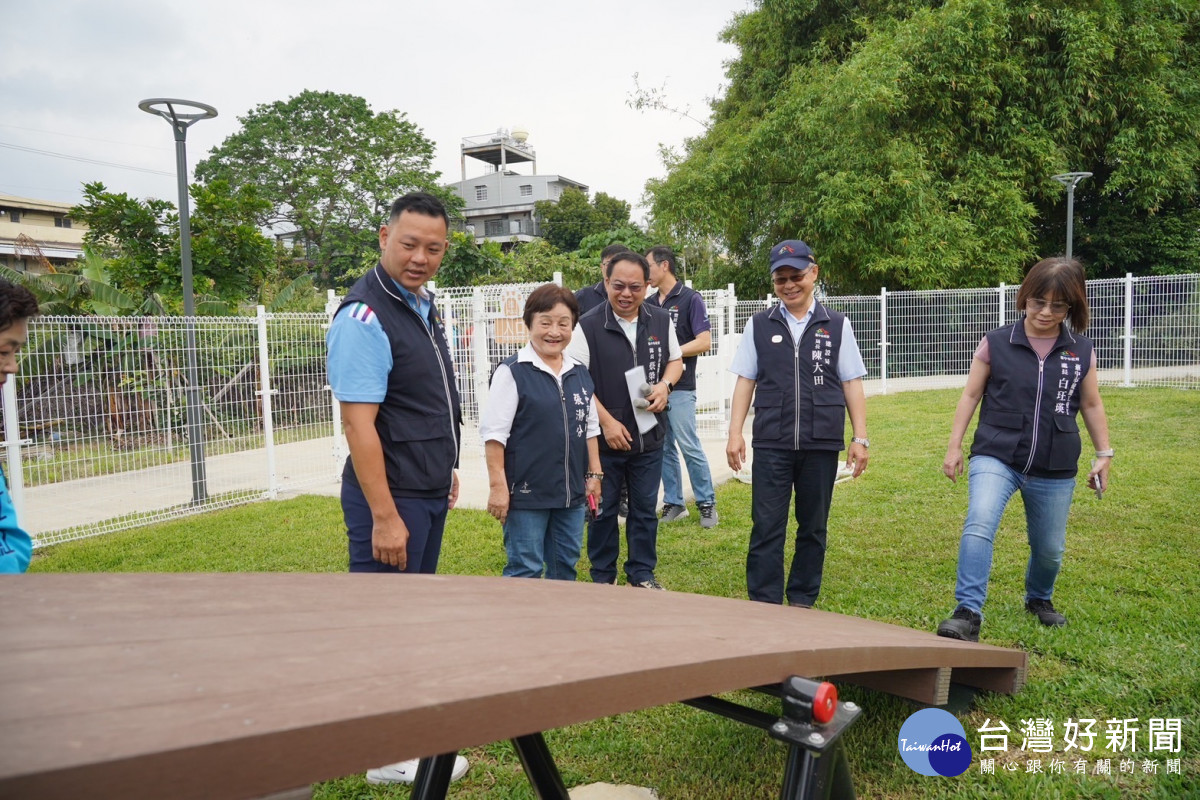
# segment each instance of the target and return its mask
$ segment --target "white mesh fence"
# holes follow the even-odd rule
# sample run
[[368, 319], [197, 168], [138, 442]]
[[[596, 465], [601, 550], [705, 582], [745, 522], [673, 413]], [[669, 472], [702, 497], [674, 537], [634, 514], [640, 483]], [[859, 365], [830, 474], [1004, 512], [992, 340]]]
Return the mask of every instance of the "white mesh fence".
[[[23, 524], [41, 546], [271, 496], [335, 478], [330, 400], [325, 377], [324, 314], [262, 315], [258, 318], [100, 317], [40, 317], [33, 321], [19, 376], [5, 385], [5, 435], [9, 481]], [[194, 334], [199, 408], [195, 438], [187, 414], [189, 374], [186, 352], [189, 327]]]
[[[335, 486], [346, 453], [337, 406], [328, 390], [325, 368], [325, 332], [338, 300], [332, 296], [326, 314], [261, 314], [256, 318], [135, 318], [45, 317], [34, 320], [19, 376], [5, 385], [5, 440], [9, 481], [23, 523], [41, 546], [305, 488]], [[888, 292], [867, 296], [822, 297], [823, 303], [849, 316], [866, 364], [868, 393], [962, 386], [978, 340], [989, 330], [1016, 319], [1015, 285], [989, 288], [919, 292]], [[1200, 388], [1200, 274], [1090, 281], [1091, 324], [1088, 333], [1096, 345], [1102, 384]], [[438, 289], [464, 413], [460, 478], [487, 480], [477, 422], [493, 369], [527, 341], [522, 316], [525, 299], [538, 283]], [[703, 437], [724, 437], [734, 378], [727, 369], [748, 318], [774, 301], [738, 299], [730, 289], [702, 292], [712, 324], [713, 348], [698, 361], [697, 415]], [[189, 323], [195, 330], [203, 457], [199, 465], [188, 433], [186, 340]]]

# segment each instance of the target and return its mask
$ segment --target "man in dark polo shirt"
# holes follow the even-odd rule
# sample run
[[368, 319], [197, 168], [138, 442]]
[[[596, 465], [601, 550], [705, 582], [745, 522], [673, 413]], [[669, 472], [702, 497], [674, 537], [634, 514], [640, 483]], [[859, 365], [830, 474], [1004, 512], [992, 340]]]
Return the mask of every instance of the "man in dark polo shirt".
[[856, 478], [867, 467], [868, 457], [865, 398], [862, 381], [866, 371], [848, 318], [826, 308], [813, 297], [820, 270], [809, 247], [799, 240], [786, 240], [771, 248], [770, 261], [774, 290], [781, 304], [755, 314], [748, 322], [730, 368], [738, 377], [733, 394], [727, 456], [730, 467], [737, 473], [747, 456], [742, 432], [752, 398], [754, 403], [752, 485], [752, 527], [746, 564], [749, 599], [781, 604], [785, 596], [784, 553], [790, 501], [794, 487], [797, 524], [795, 552], [786, 584], [786, 598], [792, 606], [811, 607], [819, 596], [826, 546], [828, 518], [848, 411], [853, 433], [846, 464]]
[[[655, 576], [657, 528], [656, 504], [661, 475], [665, 412], [670, 392], [682, 374], [682, 364], [676, 334], [668, 313], [643, 303], [649, 279], [649, 265], [641, 255], [627, 251], [614, 255], [607, 268], [605, 283], [609, 301], [581, 317], [567, 353], [588, 367], [594, 383], [596, 407], [601, 423], [600, 454], [602, 469], [602, 497], [615, 498], [622, 482], [629, 481], [629, 509], [626, 525], [628, 553], [624, 568], [629, 586], [662, 590]], [[619, 548], [619, 530], [616, 503], [604, 502], [599, 518], [588, 524], [588, 549], [593, 583], [616, 583]], [[624, 372], [636, 366], [643, 366], [650, 391], [647, 410], [658, 415], [658, 425], [640, 433]]]
[[709, 464], [697, 431], [696, 412], [696, 371], [698, 356], [710, 350], [712, 335], [705, 302], [698, 292], [685, 285], [678, 278], [676, 257], [671, 247], [657, 246], [648, 251], [646, 256], [650, 269], [650, 285], [658, 291], [648, 294], [647, 302], [664, 309], [671, 315], [683, 355], [683, 373], [672, 394], [667, 414], [669, 424], [664, 445], [663, 468], [663, 506], [659, 520], [668, 523], [687, 517], [689, 513], [683, 499], [680, 454], [686, 467], [703, 529], [714, 527], [718, 522], [714, 488]]

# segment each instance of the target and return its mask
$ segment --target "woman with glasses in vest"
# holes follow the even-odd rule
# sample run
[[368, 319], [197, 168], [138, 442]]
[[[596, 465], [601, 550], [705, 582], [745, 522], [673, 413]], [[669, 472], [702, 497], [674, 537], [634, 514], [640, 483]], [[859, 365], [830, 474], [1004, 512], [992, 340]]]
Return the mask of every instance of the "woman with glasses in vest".
[[480, 423], [490, 483], [487, 511], [502, 523], [507, 559], [504, 576], [575, 580], [588, 498], [599, 504], [602, 478], [597, 438], [600, 432], [592, 378], [586, 367], [565, 353], [580, 313], [575, 296], [563, 287], [548, 283], [532, 291], [525, 304], [523, 318], [529, 337], [528, 344], [497, 367]]
[[1022, 316], [1014, 323], [988, 333], [976, 349], [965, 388], [955, 412], [943, 473], [953, 482], [963, 473], [962, 441], [975, 410], [983, 401], [969, 461], [968, 511], [961, 537], [954, 614], [937, 627], [938, 636], [977, 642], [992, 560], [994, 539], [1008, 501], [1016, 491], [1022, 492], [1030, 552], [1025, 582], [1025, 609], [1048, 627], [1064, 626], [1067, 620], [1051, 603], [1065, 548], [1066, 524], [1082, 448], [1077, 419], [1080, 412], [1097, 452], [1086, 482], [1099, 495], [1107, 488], [1112, 455], [1106, 417], [1099, 391], [1093, 343], [1082, 334], [1090, 320], [1083, 266], [1074, 259], [1055, 257], [1037, 262], [1018, 289], [1016, 305]]

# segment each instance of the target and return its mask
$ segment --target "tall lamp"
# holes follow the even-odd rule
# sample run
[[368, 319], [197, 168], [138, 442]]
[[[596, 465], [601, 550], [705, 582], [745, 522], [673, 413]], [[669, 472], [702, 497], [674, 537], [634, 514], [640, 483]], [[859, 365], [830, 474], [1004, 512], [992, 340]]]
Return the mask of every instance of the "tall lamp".
[[141, 101], [138, 105], [141, 110], [163, 118], [171, 125], [176, 145], [176, 157], [179, 204], [183, 296], [185, 323], [187, 390], [187, 421], [190, 450], [193, 504], [199, 504], [207, 499], [204, 442], [200, 414], [200, 391], [196, 353], [195, 312], [192, 271], [186, 139], [187, 129], [200, 120], [217, 117], [217, 110], [209, 105], [193, 101], [169, 98], [149, 98]]
[[1084, 179], [1093, 176], [1092, 172], [1070, 172], [1052, 176], [1052, 179], [1066, 186], [1068, 200], [1067, 207], [1066, 252], [1066, 258], [1072, 258], [1073, 242], [1073, 199], [1075, 187]]

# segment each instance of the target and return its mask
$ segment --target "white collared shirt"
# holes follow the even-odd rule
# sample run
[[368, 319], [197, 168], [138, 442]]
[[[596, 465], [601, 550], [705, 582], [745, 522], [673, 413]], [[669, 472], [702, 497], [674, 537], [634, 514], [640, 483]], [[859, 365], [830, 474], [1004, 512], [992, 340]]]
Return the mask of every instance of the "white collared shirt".
[[[493, 375], [487, 404], [480, 415], [479, 432], [482, 441], [496, 441], [506, 445], [512, 428], [519, 400], [516, 383], [510, 368], [504, 364], [500, 364]], [[553, 376], [561, 390], [563, 373], [580, 362], [564, 351], [561, 372], [556, 372], [543, 361], [530, 344], [526, 344], [517, 352], [517, 362], [530, 363], [536, 368]], [[600, 428], [594, 397], [589, 400], [586, 438], [599, 436]]]

